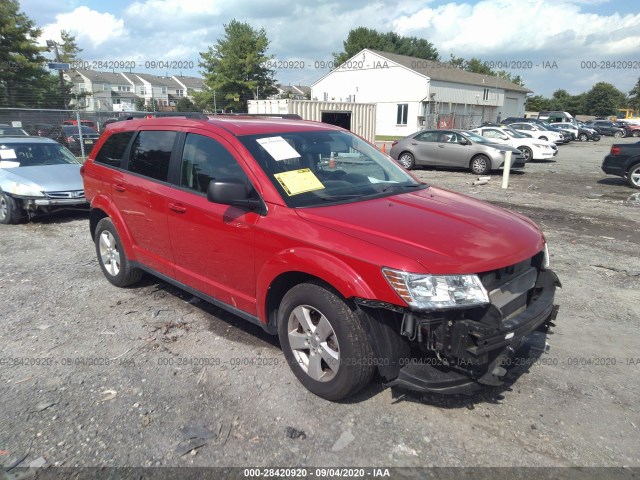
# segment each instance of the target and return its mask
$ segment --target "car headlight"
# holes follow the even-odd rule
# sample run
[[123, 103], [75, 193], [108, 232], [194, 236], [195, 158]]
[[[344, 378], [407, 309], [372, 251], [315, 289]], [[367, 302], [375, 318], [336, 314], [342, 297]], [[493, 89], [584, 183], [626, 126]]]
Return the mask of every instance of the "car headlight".
[[548, 245], [545, 241], [544, 250], [544, 252], [542, 265], [542, 269], [545, 270], [549, 269], [550, 265], [550, 258], [548, 249]]
[[551, 148], [547, 145], [541, 144], [534, 144], [536, 143], [532, 144], [534, 147], [539, 148], [545, 149], [546, 148]]
[[13, 194], [18, 196], [33, 197], [44, 197], [44, 193], [40, 190], [38, 186], [34, 184], [26, 184], [14, 182], [10, 190]]
[[394, 290], [409, 306], [424, 310], [434, 310], [455, 307], [466, 307], [489, 304], [489, 295], [477, 275], [438, 275], [414, 274], [383, 267], [382, 272], [386, 279]]

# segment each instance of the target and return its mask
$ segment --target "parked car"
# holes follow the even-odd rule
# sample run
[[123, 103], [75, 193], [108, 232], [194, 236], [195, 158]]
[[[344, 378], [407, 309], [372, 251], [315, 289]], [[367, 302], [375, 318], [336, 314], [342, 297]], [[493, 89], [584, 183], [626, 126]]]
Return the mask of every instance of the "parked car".
[[24, 129], [16, 127], [8, 126], [0, 126], [0, 136], [29, 136], [29, 133], [24, 130]]
[[554, 122], [549, 124], [551, 127], [559, 129], [563, 132], [567, 132], [571, 136], [571, 140], [577, 140], [579, 135], [579, 127], [575, 124], [567, 122]]
[[533, 160], [542, 160], [551, 159], [557, 154], [558, 150], [557, 146], [552, 142], [536, 139], [521, 133], [507, 126], [494, 127], [490, 126], [484, 126], [470, 131], [486, 138], [491, 142], [509, 145], [521, 151], [526, 161]]
[[[69, 149], [73, 153], [76, 155], [81, 155], [80, 135], [78, 126], [64, 125], [55, 127], [47, 133], [47, 137], [54, 139]], [[98, 132], [91, 128], [86, 126], [82, 126], [82, 139], [84, 146], [84, 151], [85, 155], [88, 155], [94, 146], [100, 135]]]
[[626, 178], [629, 185], [634, 188], [640, 188], [640, 142], [629, 144], [615, 144], [611, 146], [610, 153], [604, 159], [601, 167], [605, 174], [615, 175]]
[[23, 128], [31, 135], [38, 136], [45, 136], [54, 126], [53, 124], [45, 123], [36, 123], [27, 125]]
[[[536, 125], [538, 130], [550, 131], [560, 135], [560, 141], [552, 140], [554, 143], [559, 144], [569, 143], [571, 140], [570, 132], [564, 131], [554, 126], [548, 122], [535, 118], [522, 118], [518, 119], [514, 117], [509, 117], [500, 122], [503, 124], [513, 126], [514, 123], [517, 124], [527, 123]], [[548, 135], [544, 135], [544, 137], [537, 137], [542, 139], [551, 140]], [[531, 133], [521, 129], [519, 130], [523, 133]]]
[[575, 125], [571, 123], [563, 123], [565, 122], [553, 124], [563, 129], [571, 131], [574, 140], [578, 140], [584, 142], [590, 140], [599, 141], [601, 137], [599, 133], [594, 129], [582, 126], [579, 124]]
[[592, 120], [585, 122], [585, 126], [596, 129], [601, 135], [610, 136], [617, 138], [622, 138], [626, 136], [626, 131], [622, 128], [615, 126], [612, 121], [604, 120]]
[[[369, 383], [376, 369], [388, 385], [423, 391], [460, 393], [499, 383], [506, 372], [500, 366], [531, 331], [547, 332], [555, 315], [554, 292], [559, 282], [548, 266], [549, 257], [544, 236], [531, 220], [500, 208], [423, 183], [362, 138], [333, 125], [297, 120], [233, 116], [203, 119], [171, 117], [125, 121], [109, 125], [82, 168], [86, 195], [91, 202], [90, 228], [101, 270], [112, 284], [122, 287], [138, 282], [143, 270], [278, 334], [286, 360], [301, 383], [313, 393], [331, 401], [348, 397]], [[411, 358], [430, 359], [407, 365]]]
[[[97, 131], [97, 125], [95, 121], [89, 120], [80, 120], [80, 124], [83, 126], [88, 127], [96, 131]], [[66, 120], [61, 123], [64, 125], [70, 125], [77, 126], [79, 122], [75, 119], [69, 119], [71, 120]]]
[[524, 122], [520, 123], [513, 123], [508, 125], [517, 131], [529, 134], [538, 139], [550, 141], [556, 144], [560, 144], [565, 143], [563, 134], [559, 132], [550, 130], [542, 126], [529, 122]]
[[404, 167], [409, 170], [416, 166], [434, 166], [454, 168], [468, 168], [473, 174], [485, 175], [504, 166], [506, 151], [512, 151], [512, 169], [522, 169], [525, 165], [525, 157], [520, 151], [507, 145], [496, 144], [481, 136], [470, 132], [459, 130], [424, 130], [413, 134], [393, 143], [390, 152], [390, 156], [397, 160]]
[[58, 143], [48, 138], [32, 137], [0, 137], [0, 223], [5, 224], [17, 223], [26, 215], [31, 216], [38, 213], [50, 212], [56, 209], [87, 206], [84, 196], [80, 169], [81, 165], [70, 151]]
[[616, 127], [621, 128], [625, 131], [625, 137], [629, 137], [631, 136], [636, 137], [640, 137], [640, 125], [636, 124], [632, 124], [625, 121], [619, 120], [621, 121], [612, 122]]

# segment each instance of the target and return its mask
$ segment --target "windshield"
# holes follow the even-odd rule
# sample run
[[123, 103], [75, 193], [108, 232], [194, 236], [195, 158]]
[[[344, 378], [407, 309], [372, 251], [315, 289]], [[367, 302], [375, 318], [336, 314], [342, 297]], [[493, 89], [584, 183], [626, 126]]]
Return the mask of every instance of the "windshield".
[[3, 143], [0, 139], [0, 168], [8, 168], [27, 167], [62, 164], [81, 164], [70, 151], [61, 145], [56, 143]]
[[239, 139], [252, 155], [281, 195], [288, 207], [303, 207], [322, 206], [337, 202], [350, 202], [415, 190], [427, 187], [413, 178], [400, 166], [363, 140], [350, 133], [337, 131], [314, 131], [254, 135], [239, 137]]
[[502, 131], [503, 131], [508, 135], [513, 138], [530, 138], [529, 136], [519, 132], [511, 128], [503, 128]]

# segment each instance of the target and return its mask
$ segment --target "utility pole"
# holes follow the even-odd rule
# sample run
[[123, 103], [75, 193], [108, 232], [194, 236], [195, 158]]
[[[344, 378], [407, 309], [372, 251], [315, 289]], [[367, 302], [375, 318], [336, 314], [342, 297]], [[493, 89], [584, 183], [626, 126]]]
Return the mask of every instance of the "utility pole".
[[[63, 69], [58, 69], [60, 83], [61, 93], [61, 98], [63, 103], [63, 107], [66, 111], [67, 107], [67, 104], [65, 92], [64, 81]], [[47, 40], [46, 43], [50, 50], [52, 48], [54, 49], [55, 57], [57, 63], [61, 63], [60, 58], [59, 52], [58, 45], [55, 41], [51, 40]]]

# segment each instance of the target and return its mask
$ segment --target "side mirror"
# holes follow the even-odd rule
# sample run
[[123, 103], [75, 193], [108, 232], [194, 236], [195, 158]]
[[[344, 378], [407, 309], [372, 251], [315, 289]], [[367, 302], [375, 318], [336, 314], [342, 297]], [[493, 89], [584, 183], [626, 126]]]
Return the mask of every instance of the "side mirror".
[[461, 145], [470, 145], [470, 144], [469, 140], [468, 140], [464, 138], [463, 138], [457, 142]]
[[500, 138], [503, 140], [507, 140], [510, 138], [506, 135], [502, 135]]
[[250, 210], [255, 210], [263, 206], [260, 199], [252, 197], [250, 185], [246, 181], [234, 178], [228, 179], [212, 179], [209, 183], [207, 191], [207, 200], [213, 203], [236, 206]]

